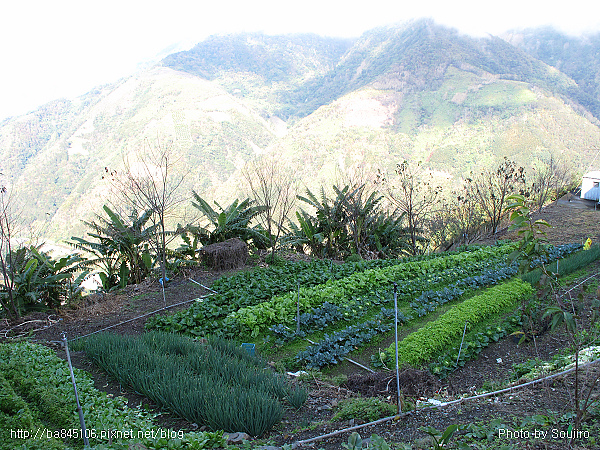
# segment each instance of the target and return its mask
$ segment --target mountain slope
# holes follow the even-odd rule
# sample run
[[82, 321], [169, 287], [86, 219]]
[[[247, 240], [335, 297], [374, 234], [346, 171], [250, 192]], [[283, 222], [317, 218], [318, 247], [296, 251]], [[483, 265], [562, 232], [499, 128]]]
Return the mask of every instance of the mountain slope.
[[551, 28], [542, 28], [515, 32], [508, 34], [505, 38], [508, 42], [547, 64], [554, 67], [572, 78], [580, 88], [579, 92], [573, 93], [581, 104], [593, 113], [598, 119], [600, 111], [599, 103], [600, 99], [600, 33], [593, 34], [580, 37], [574, 37], [563, 34]]
[[422, 162], [425, 167], [443, 177], [448, 187], [461, 177], [494, 165], [505, 156], [527, 167], [551, 155], [585, 171], [600, 147], [600, 131], [594, 114], [577, 101], [577, 95], [589, 96], [590, 88], [580, 86], [570, 77], [499, 38], [475, 39], [425, 20], [370, 31], [354, 41], [304, 36], [277, 36], [247, 35], [209, 38], [191, 51], [170, 55], [161, 65], [93, 91], [77, 99], [52, 102], [33, 113], [0, 123], [0, 153], [5, 174], [24, 205], [24, 216], [46, 226], [47, 233], [62, 240], [83, 231], [80, 219], [89, 220], [112, 197], [102, 176], [106, 169], [120, 169], [124, 156], [159, 141], [171, 142], [180, 158], [179, 172], [188, 174], [183, 190], [188, 194], [193, 188], [203, 197], [229, 203], [240, 191], [240, 168], [257, 153], [270, 152], [295, 170], [306, 186], [316, 190], [360, 174], [373, 175], [379, 169], [388, 172], [404, 159]]
[[[52, 131], [38, 137], [38, 146], [14, 145], [2, 148], [2, 159], [14, 160], [10, 171], [13, 185], [23, 203], [25, 215], [43, 222], [49, 215], [52, 219], [49, 232], [55, 236], [70, 237], [74, 230], [81, 230], [80, 219], [90, 219], [92, 211], [99, 212], [107, 196], [107, 185], [101, 181], [106, 167], [117, 170], [122, 164], [124, 155], [142, 149], [147, 145], [154, 145], [157, 138], [164, 142], [174, 142], [184, 164], [178, 170], [191, 172], [184, 189], [196, 188], [211, 194], [228, 183], [230, 177], [244, 161], [259, 149], [267, 146], [276, 136], [271, 124], [218, 86], [205, 80], [176, 72], [165, 68], [155, 68], [91, 94], [77, 102], [63, 102], [50, 111], [49, 107], [4, 125], [0, 132], [1, 140], [6, 141], [15, 136], [14, 130], [35, 124], [49, 124], [54, 118], [57, 122]], [[32, 148], [30, 154], [22, 149]]]

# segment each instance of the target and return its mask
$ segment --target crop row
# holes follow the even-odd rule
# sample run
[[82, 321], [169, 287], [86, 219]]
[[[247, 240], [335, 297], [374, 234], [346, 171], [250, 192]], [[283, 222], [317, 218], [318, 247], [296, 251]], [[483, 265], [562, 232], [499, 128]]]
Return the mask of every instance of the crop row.
[[[331, 335], [326, 335], [324, 339], [298, 355], [296, 359], [300, 362], [305, 362], [309, 368], [321, 367], [325, 364], [335, 364], [342, 357], [354, 350], [356, 346], [370, 339], [369, 330], [375, 325], [380, 332], [387, 332], [393, 325], [394, 310], [383, 308], [381, 313], [373, 320], [353, 325], [338, 331]], [[459, 298], [466, 292], [457, 286], [465, 287], [469, 291], [480, 287], [493, 285], [508, 278], [516, 272], [516, 266], [512, 264], [510, 268], [504, 265], [495, 270], [485, 269], [482, 275], [469, 276], [436, 291], [432, 290], [424, 292], [408, 306], [414, 311], [416, 316], [421, 317], [436, 310], [439, 306]], [[399, 310], [399, 324], [401, 325], [413, 319], [413, 314], [406, 315]], [[382, 365], [384, 356], [375, 359], [375, 363]]]
[[[317, 343], [310, 346], [296, 355], [296, 361], [305, 365], [310, 369], [317, 369], [329, 364], [337, 364], [341, 358], [355, 350], [361, 345], [370, 340], [378, 334], [388, 332], [393, 326], [394, 309], [382, 308], [381, 312], [373, 318], [364, 322], [346, 327], [342, 330], [330, 334], [326, 334], [322, 340]], [[400, 324], [411, 319], [399, 313], [398, 320]]]
[[[306, 397], [306, 392], [289, 386], [285, 378], [271, 371], [265, 370], [262, 361], [251, 357], [241, 348], [220, 339], [210, 339], [208, 343], [202, 344], [182, 336], [157, 332], [150, 332], [138, 337], [126, 337], [110, 334], [94, 335], [84, 341], [82, 346], [87, 355], [106, 371], [123, 383], [153, 400], [157, 405], [168, 409], [192, 423], [205, 425], [214, 430], [243, 431], [254, 436], [261, 435], [281, 420], [283, 413], [282, 400], [288, 400], [297, 409]], [[300, 404], [296, 403], [297, 398], [303, 399]]]
[[[80, 447], [82, 442], [74, 392], [67, 363], [47, 347], [27, 342], [0, 345], [0, 449], [29, 448], [59, 449]], [[138, 407], [129, 407], [123, 397], [112, 398], [94, 388], [94, 382], [88, 373], [74, 368], [76, 382], [90, 443], [102, 446], [112, 441], [111, 449], [126, 449], [138, 442], [145, 448], [152, 449], [170, 448], [175, 449], [197, 449], [220, 448], [225, 444], [221, 433], [210, 432], [184, 433], [158, 428], [153, 422], [153, 415]], [[129, 436], [110, 435], [111, 430], [130, 430]], [[22, 436], [11, 436], [10, 430], [23, 430]]]
[[499, 325], [489, 325], [482, 331], [476, 333], [465, 340], [462, 345], [453, 347], [452, 350], [441, 356], [434, 362], [430, 364], [429, 371], [441, 379], [445, 378], [453, 371], [459, 367], [463, 367], [467, 360], [475, 359], [480, 354], [483, 349], [505, 337], [522, 325], [520, 313], [515, 313], [506, 318]]
[[223, 324], [235, 328], [239, 332], [256, 336], [274, 323], [287, 323], [292, 321], [297, 309], [297, 300], [302, 310], [309, 310], [319, 306], [327, 301], [334, 304], [342, 305], [354, 296], [362, 295], [375, 289], [390, 285], [394, 282], [400, 283], [418, 277], [431, 277], [444, 270], [459, 267], [475, 261], [483, 261], [496, 258], [509, 253], [514, 248], [509, 243], [502, 246], [481, 248], [476, 251], [435, 258], [419, 262], [408, 262], [381, 269], [369, 269], [352, 275], [340, 280], [333, 280], [311, 288], [300, 288], [298, 293], [293, 292], [275, 297], [268, 301], [254, 306], [243, 308], [230, 314]]
[[[290, 262], [280, 265], [239, 273], [229, 277], [224, 276], [215, 281], [211, 288], [218, 293], [206, 299], [199, 299], [187, 309], [171, 315], [157, 316], [150, 318], [145, 325], [147, 329], [159, 330], [201, 336], [213, 333], [218, 329], [224, 336], [233, 337], [237, 334], [234, 330], [226, 330], [221, 325], [221, 321], [231, 313], [241, 308], [256, 305], [269, 300], [275, 296], [297, 291], [298, 287], [309, 288], [331, 281], [344, 279], [354, 274], [367, 270], [380, 269], [400, 264], [404, 264], [408, 261], [416, 262], [439, 258], [439, 255], [424, 255], [409, 258], [365, 261], [338, 264], [325, 260]], [[466, 249], [463, 253], [476, 251], [475, 246]]]
[[310, 313], [304, 313], [299, 316], [299, 329], [293, 329], [283, 324], [272, 326], [269, 330], [276, 336], [275, 345], [281, 345], [292, 340], [306, 337], [307, 333], [312, 333], [323, 330], [331, 323], [341, 320], [345, 320], [350, 321], [362, 316], [368, 311], [360, 305], [356, 310], [354, 301], [348, 305], [347, 308], [341, 308], [326, 302], [320, 307], [315, 309]]
[[[429, 361], [446, 347], [453, 344], [461, 335], [466, 324], [468, 329], [481, 322], [531, 296], [534, 291], [532, 286], [518, 279], [517, 279], [489, 288], [485, 291], [458, 304], [435, 320], [427, 323], [418, 330], [405, 337], [398, 345], [398, 354], [401, 361], [410, 365], [417, 366]], [[386, 351], [389, 355], [393, 355], [395, 351], [395, 344], [392, 344]]]
[[213, 283], [212, 288], [225, 298], [227, 302], [242, 306], [250, 298], [256, 303], [267, 300], [276, 295], [295, 290], [298, 284], [305, 286], [314, 286], [330, 280], [342, 279], [355, 273], [370, 269], [378, 269], [395, 265], [408, 260], [421, 261], [433, 258], [436, 255], [426, 255], [401, 259], [371, 260], [336, 264], [329, 260], [318, 260], [287, 262], [281, 265], [275, 265], [246, 272], [241, 272], [232, 276], [220, 278]]

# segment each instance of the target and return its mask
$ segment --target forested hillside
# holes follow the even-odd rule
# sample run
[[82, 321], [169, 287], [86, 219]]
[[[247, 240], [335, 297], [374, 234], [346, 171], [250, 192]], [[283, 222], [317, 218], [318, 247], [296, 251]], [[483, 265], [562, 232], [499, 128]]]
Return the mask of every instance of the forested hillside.
[[563, 34], [551, 28], [525, 30], [521, 32], [515, 32], [506, 36], [507, 41], [543, 62], [559, 70], [573, 79], [580, 88], [578, 94], [571, 90], [571, 94], [582, 104], [598, 118], [600, 95], [600, 34], [589, 35], [582, 37], [574, 37]]

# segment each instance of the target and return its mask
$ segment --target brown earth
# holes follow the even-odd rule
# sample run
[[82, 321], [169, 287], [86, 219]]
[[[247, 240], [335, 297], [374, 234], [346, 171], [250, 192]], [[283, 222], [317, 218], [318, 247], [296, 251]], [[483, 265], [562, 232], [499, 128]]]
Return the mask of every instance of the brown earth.
[[[482, 449], [486, 445], [512, 445], [516, 448], [531, 449], [600, 448], [600, 429], [597, 416], [592, 415], [584, 430], [590, 432], [572, 443], [560, 433], [567, 429], [567, 423], [557, 422], [536, 425], [525, 430], [520, 423], [536, 415], [559, 419], [573, 409], [574, 377], [570, 375], [546, 383], [484, 399], [472, 400], [446, 407], [420, 410], [397, 421], [391, 421], [357, 430], [364, 439], [374, 433], [385, 438], [387, 442], [412, 442], [414, 448], [429, 448], [420, 426], [432, 426], [441, 431], [451, 424], [479, 423], [483, 431], [498, 438], [491, 444], [484, 439], [475, 443]], [[39, 314], [27, 317], [20, 324], [0, 324], [0, 337], [28, 333], [36, 341], [54, 346], [61, 357], [65, 354], [58, 344], [64, 331], [70, 340], [110, 327], [112, 331], [125, 334], [142, 333], [147, 317], [135, 318], [174, 305], [169, 311], [186, 308], [186, 302], [210, 292], [192, 281], [208, 286], [223, 273], [198, 270], [179, 277], [170, 283], [163, 292], [159, 284], [149, 282], [127, 288], [115, 294], [91, 297], [77, 309], [61, 311], [58, 315]], [[434, 397], [444, 401], [472, 395], [484, 388], [491, 389], [509, 378], [514, 364], [524, 362], [536, 357], [547, 360], [569, 345], [565, 333], [545, 332], [533, 341], [519, 345], [511, 339], [505, 339], [486, 348], [477, 360], [469, 362], [442, 382], [423, 372], [405, 371], [401, 388], [409, 401]], [[376, 395], [387, 401], [395, 401], [395, 379], [392, 373], [370, 374], [356, 367], [344, 387], [336, 386], [317, 376], [302, 382], [310, 389], [308, 401], [299, 411], [288, 411], [282, 423], [255, 444], [269, 442], [279, 445], [317, 436], [352, 425], [360, 425], [360, 420], [337, 422], [331, 421], [340, 400], [357, 395]], [[541, 211], [539, 216], [553, 226], [548, 232], [548, 240], [554, 244], [582, 242], [589, 237], [595, 242], [600, 242], [599, 212], [579, 201], [565, 198]], [[112, 394], [125, 396], [133, 404], [152, 404], [143, 397], [128, 390], [96, 368], [80, 353], [72, 352], [74, 365], [91, 373], [97, 388]], [[159, 424], [177, 429], [193, 430], [194, 426], [164, 411], [158, 418]], [[350, 431], [316, 442], [316, 448], [338, 449], [347, 441]], [[581, 292], [583, 296], [582, 304], [589, 310], [596, 291], [587, 292], [582, 285], [569, 294], [574, 297]], [[580, 379], [590, 382], [597, 378], [598, 371], [587, 371]], [[587, 269], [586, 277], [600, 274], [600, 264], [595, 264]], [[532, 429], [549, 432], [545, 439], [534, 439]], [[504, 230], [495, 239], [515, 238], [514, 233]], [[507, 437], [506, 430], [513, 430], [512, 440]], [[591, 392], [593, 397], [598, 395], [597, 385]], [[532, 431], [529, 436], [524, 435], [526, 430]]]

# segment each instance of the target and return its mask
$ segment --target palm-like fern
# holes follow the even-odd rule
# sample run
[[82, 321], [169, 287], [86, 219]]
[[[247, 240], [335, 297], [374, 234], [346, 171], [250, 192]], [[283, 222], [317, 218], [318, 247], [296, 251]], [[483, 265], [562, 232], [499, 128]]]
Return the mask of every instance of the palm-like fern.
[[329, 198], [322, 187], [320, 199], [308, 189], [305, 196], [298, 196], [298, 199], [304, 202], [314, 209], [313, 215], [303, 210], [296, 213], [298, 225], [290, 221], [290, 232], [286, 237], [286, 242], [298, 250], [308, 247], [312, 255], [334, 258], [343, 258], [353, 253], [363, 255], [369, 252], [384, 256], [397, 256], [405, 252], [407, 231], [403, 226], [404, 217], [395, 211], [390, 214], [384, 211], [381, 204], [383, 197], [376, 191], [368, 192], [365, 185], [351, 187], [347, 185], [342, 188], [335, 186], [333, 188], [335, 195]]

